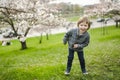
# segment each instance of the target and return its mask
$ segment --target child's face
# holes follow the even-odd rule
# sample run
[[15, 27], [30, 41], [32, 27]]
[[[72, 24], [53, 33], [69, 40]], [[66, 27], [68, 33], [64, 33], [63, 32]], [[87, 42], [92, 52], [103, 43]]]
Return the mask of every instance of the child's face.
[[79, 29], [83, 31], [84, 32], [88, 30], [88, 24], [85, 22], [83, 22], [79, 24]]

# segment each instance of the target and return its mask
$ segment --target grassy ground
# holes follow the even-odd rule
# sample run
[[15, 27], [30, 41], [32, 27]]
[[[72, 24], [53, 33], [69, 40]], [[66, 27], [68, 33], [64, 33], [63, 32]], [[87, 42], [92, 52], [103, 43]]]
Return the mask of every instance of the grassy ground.
[[89, 73], [88, 75], [82, 75], [80, 68], [78, 58], [76, 53], [74, 59], [72, 68], [70, 76], [66, 76], [64, 75], [64, 71], [66, 67], [67, 55], [67, 45], [63, 45], [62, 43], [62, 39], [64, 35], [64, 33], [61, 34], [51, 35], [49, 40], [46, 40], [44, 36], [42, 44], [39, 44], [39, 37], [28, 38], [27, 41], [28, 49], [24, 50], [20, 50], [21, 46], [19, 42], [17, 40], [13, 40], [11, 46], [0, 46], [0, 80], [120, 80], [120, 76], [119, 78], [120, 72], [120, 29], [118, 29], [114, 27], [106, 27], [105, 29], [101, 28], [93, 29], [89, 30], [89, 32], [91, 36], [91, 41], [88, 47], [84, 48], [85, 52], [86, 66]]
[[67, 20], [73, 22], [75, 22], [79, 20], [80, 18], [80, 16], [73, 16], [69, 17], [66, 17]]

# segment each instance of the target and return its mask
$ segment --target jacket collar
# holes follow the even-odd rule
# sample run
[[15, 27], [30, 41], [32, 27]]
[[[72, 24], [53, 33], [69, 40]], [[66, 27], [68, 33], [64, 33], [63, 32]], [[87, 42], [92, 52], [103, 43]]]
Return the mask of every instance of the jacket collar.
[[[81, 36], [80, 33], [80, 31], [78, 27], [77, 29], [77, 36]], [[87, 31], [82, 34], [83, 36]]]

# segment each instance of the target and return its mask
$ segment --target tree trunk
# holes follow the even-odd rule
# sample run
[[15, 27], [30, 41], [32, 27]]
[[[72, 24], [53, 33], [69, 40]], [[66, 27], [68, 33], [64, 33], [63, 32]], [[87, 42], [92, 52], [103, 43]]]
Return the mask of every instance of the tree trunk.
[[118, 21], [116, 21], [116, 28], [118, 28]]
[[118, 22], [118, 28], [120, 28], [120, 19]]
[[42, 32], [40, 38], [39, 42], [41, 45], [42, 41]]
[[21, 48], [22, 50], [27, 49], [26, 41], [22, 42], [23, 41], [19, 41], [21, 42]]
[[120, 27], [120, 21], [119, 23], [119, 29]]
[[50, 34], [46, 33], [46, 39], [49, 40], [49, 35]]

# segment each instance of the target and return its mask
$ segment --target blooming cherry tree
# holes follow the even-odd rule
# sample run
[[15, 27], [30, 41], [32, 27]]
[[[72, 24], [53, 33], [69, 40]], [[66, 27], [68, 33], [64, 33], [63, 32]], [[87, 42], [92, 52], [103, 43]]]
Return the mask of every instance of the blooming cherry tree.
[[47, 5], [47, 1], [51, 1], [49, 0], [16, 0], [18, 1], [14, 0], [0, 0], [0, 21], [4, 23], [8, 23], [11, 27], [14, 32], [16, 37], [18, 36], [18, 40], [19, 39], [21, 43], [22, 49], [26, 49], [27, 48], [26, 41], [27, 37], [26, 39], [28, 32], [29, 34], [30, 29], [31, 29], [36, 26], [40, 25], [41, 29], [41, 32], [45, 30], [47, 31], [48, 30], [53, 28], [58, 27], [61, 25], [63, 20], [61, 20], [62, 18], [57, 15], [55, 14], [57, 14], [57, 10], [48, 8]]

